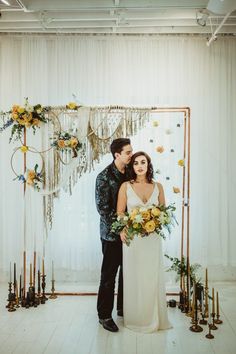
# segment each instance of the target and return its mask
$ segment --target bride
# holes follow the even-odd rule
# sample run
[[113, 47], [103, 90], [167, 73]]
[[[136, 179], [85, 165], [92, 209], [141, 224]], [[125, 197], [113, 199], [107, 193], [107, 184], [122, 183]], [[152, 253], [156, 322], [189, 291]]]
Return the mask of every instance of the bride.
[[[125, 228], [120, 235], [123, 244], [123, 271], [124, 293], [124, 323], [125, 327], [138, 332], [149, 333], [162, 329], [166, 329], [171, 327], [168, 319], [164, 278], [162, 247], [162, 239], [153, 233], [146, 237], [134, 237], [129, 247], [125, 246], [126, 238]], [[153, 181], [153, 169], [150, 157], [144, 152], [140, 151], [133, 155], [130, 163], [131, 173], [131, 178], [129, 182], [125, 182], [121, 185], [118, 196], [117, 207], [117, 214], [121, 216], [127, 209], [129, 213], [135, 207], [143, 207], [154, 204], [157, 205], [165, 205], [165, 198], [162, 185]]]

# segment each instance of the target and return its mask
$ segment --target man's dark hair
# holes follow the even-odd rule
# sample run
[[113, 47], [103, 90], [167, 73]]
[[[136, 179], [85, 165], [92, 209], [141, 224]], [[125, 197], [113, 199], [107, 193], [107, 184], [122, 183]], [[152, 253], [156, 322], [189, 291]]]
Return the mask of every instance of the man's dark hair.
[[113, 140], [113, 141], [110, 146], [110, 149], [114, 159], [115, 159], [115, 153], [119, 153], [120, 154], [123, 149], [124, 146], [131, 144], [131, 142], [129, 138], [120, 138]]

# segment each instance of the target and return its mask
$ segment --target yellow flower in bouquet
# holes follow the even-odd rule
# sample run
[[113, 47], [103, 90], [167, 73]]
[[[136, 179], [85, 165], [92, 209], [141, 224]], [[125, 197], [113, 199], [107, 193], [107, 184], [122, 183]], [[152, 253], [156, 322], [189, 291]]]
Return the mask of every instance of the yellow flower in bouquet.
[[28, 177], [26, 182], [27, 184], [32, 186], [34, 184], [34, 180], [29, 178]]
[[131, 213], [130, 216], [130, 220], [134, 220], [136, 216], [138, 213], [138, 209], [134, 208]]
[[148, 221], [148, 222], [144, 224], [144, 229], [149, 233], [154, 232], [154, 231], [156, 227], [156, 225], [154, 221], [152, 220]]
[[156, 217], [154, 216], [159, 216], [161, 212], [159, 208], [157, 207], [153, 207], [151, 210], [151, 211], [152, 216]]
[[144, 210], [146, 211], [142, 211], [141, 214], [142, 218], [145, 220], [150, 220], [151, 215], [150, 214], [150, 210]]
[[21, 114], [24, 113], [25, 109], [24, 107], [18, 107], [17, 110], [17, 112]]

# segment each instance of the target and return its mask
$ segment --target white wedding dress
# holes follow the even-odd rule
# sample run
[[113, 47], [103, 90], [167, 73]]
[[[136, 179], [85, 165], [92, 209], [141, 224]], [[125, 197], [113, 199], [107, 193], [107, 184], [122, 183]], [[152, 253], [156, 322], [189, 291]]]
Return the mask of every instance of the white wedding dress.
[[[164, 279], [163, 259], [162, 248], [162, 239], [154, 233], [147, 237], [134, 237], [129, 246], [123, 244], [123, 270], [124, 292], [124, 326], [135, 331], [146, 333], [156, 332], [157, 330], [171, 328], [168, 318], [167, 312], [166, 295]], [[156, 182], [152, 194], [147, 203], [143, 203], [133, 189], [129, 182], [127, 184], [127, 207], [128, 211], [138, 206], [144, 207], [149, 205], [158, 203], [159, 190]]]

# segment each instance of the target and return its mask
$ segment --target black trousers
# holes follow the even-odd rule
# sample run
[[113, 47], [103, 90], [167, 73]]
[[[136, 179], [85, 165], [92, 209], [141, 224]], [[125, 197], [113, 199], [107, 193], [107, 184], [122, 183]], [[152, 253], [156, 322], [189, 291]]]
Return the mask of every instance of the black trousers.
[[103, 319], [112, 317], [112, 312], [114, 304], [114, 299], [115, 279], [119, 268], [118, 292], [117, 299], [117, 310], [123, 310], [123, 285], [122, 262], [122, 242], [119, 241], [115, 242], [102, 240], [102, 244], [103, 260], [101, 270], [101, 276], [99, 289], [97, 303], [98, 318]]

